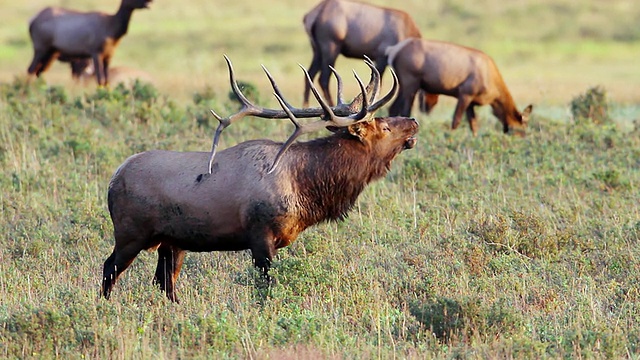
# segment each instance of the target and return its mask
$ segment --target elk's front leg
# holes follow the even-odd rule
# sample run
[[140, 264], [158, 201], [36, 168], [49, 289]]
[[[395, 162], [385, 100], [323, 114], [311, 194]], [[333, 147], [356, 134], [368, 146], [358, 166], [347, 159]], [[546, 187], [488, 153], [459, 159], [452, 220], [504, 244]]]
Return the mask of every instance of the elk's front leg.
[[178, 303], [179, 301], [175, 293], [175, 284], [183, 263], [184, 257], [186, 252], [184, 250], [168, 245], [161, 245], [158, 249], [158, 261], [153, 282], [156, 285], [160, 286], [161, 291], [165, 292], [167, 297], [172, 301]]
[[266, 231], [256, 235], [257, 236], [252, 236], [251, 243], [251, 250], [254, 264], [260, 271], [262, 284], [267, 286], [272, 284], [272, 279], [268, 272], [270, 268], [276, 252], [273, 235], [270, 231]]

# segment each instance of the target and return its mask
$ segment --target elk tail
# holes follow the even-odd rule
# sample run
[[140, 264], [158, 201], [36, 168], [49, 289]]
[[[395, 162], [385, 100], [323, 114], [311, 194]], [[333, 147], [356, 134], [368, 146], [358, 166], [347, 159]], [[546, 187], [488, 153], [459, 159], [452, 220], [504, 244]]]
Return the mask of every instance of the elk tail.
[[388, 64], [392, 66], [393, 68], [394, 61], [397, 55], [408, 43], [408, 42], [412, 40], [414, 38], [407, 38], [396, 44], [388, 47], [385, 50], [385, 55], [387, 56], [388, 60]]
[[303, 18], [303, 22], [305, 30], [311, 43], [313, 50], [317, 49], [317, 45], [315, 39], [313, 35], [313, 29], [315, 25], [317, 19], [320, 14], [323, 10], [327, 3], [327, 1], [323, 1], [316, 6], [306, 14]]

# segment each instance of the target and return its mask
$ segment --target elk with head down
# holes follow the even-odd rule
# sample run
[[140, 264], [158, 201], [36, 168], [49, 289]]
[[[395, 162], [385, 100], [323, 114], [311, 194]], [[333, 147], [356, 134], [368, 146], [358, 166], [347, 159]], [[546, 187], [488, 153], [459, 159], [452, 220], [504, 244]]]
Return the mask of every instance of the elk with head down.
[[400, 89], [398, 96], [390, 108], [389, 115], [409, 116], [416, 92], [422, 90], [429, 95], [423, 99], [419, 99], [422, 108], [427, 111], [435, 105], [438, 93], [458, 98], [451, 129], [457, 129], [465, 112], [473, 135], [477, 135], [477, 120], [474, 107], [478, 105], [491, 105], [494, 114], [501, 122], [505, 133], [512, 131], [518, 135], [523, 135], [532, 109], [532, 105], [527, 106], [522, 112], [518, 111], [511, 95], [493, 59], [484, 53], [478, 50], [446, 42], [421, 39], [408, 39], [386, 49], [390, 63], [399, 77]]
[[39, 76], [46, 70], [57, 57], [62, 61], [69, 62], [75, 59], [91, 59], [96, 70], [95, 74], [99, 85], [107, 85], [109, 78], [108, 69], [110, 60], [121, 38], [126, 34], [133, 11], [137, 9], [147, 8], [151, 0], [122, 0], [118, 11], [112, 15], [99, 12], [82, 12], [56, 7], [48, 7], [39, 12], [29, 23], [29, 30], [34, 50], [34, 57], [28, 69], [28, 74]]
[[[330, 107], [312, 86], [313, 93], [321, 104], [320, 108], [294, 109], [286, 103], [273, 82], [275, 94], [283, 110], [262, 109], [247, 102], [253, 113], [242, 109], [233, 119], [248, 115], [275, 119], [285, 112], [297, 129], [285, 144], [267, 140], [250, 140], [222, 151], [216, 156], [210, 174], [205, 175], [209, 153], [196, 152], [148, 151], [131, 156], [117, 169], [110, 182], [108, 192], [108, 205], [114, 228], [115, 248], [104, 264], [101, 295], [108, 298], [117, 278], [129, 266], [141, 250], [158, 250], [158, 260], [154, 281], [171, 301], [177, 301], [175, 285], [186, 251], [205, 252], [250, 250], [255, 264], [268, 284], [268, 271], [278, 248], [289, 246], [304, 229], [321, 222], [343, 220], [367, 184], [384, 176], [389, 170], [392, 161], [401, 151], [414, 147], [418, 123], [412, 118], [374, 118], [372, 113], [393, 97], [397, 89], [397, 80], [394, 73], [394, 85], [387, 96], [370, 105], [370, 99], [375, 99], [380, 85], [366, 88], [356, 76], [361, 89], [360, 109], [345, 116], [336, 116], [335, 111], [344, 113], [349, 106]], [[293, 142], [299, 135], [324, 129], [331, 128], [334, 133], [327, 137], [304, 142]], [[246, 100], [234, 79], [232, 66], [228, 61], [232, 87], [238, 97]], [[322, 119], [301, 125], [295, 117], [309, 117], [313, 114]], [[372, 81], [377, 83], [381, 79], [372, 64]]]
[[[304, 16], [303, 23], [311, 44], [313, 56], [309, 71], [312, 81], [320, 71], [319, 83], [325, 99], [331, 99], [329, 89], [330, 73], [330, 67], [334, 66], [337, 58], [341, 54], [347, 57], [361, 59], [366, 56], [372, 59], [376, 64], [378, 72], [383, 73], [387, 65], [386, 48], [410, 37], [421, 37], [420, 31], [410, 15], [403, 11], [390, 8], [376, 6], [356, 1], [336, 0], [324, 0]], [[310, 85], [305, 81], [303, 107], [308, 105]]]

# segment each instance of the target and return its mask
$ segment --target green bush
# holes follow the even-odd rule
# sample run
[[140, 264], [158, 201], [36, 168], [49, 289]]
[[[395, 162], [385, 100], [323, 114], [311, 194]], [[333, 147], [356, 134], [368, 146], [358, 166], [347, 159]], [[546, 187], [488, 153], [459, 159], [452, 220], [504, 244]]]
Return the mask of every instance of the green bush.
[[597, 124], [602, 124], [609, 123], [611, 120], [609, 113], [609, 106], [605, 89], [599, 85], [588, 89], [584, 94], [581, 94], [573, 98], [570, 104], [571, 113], [574, 120], [579, 123], [590, 122]]
[[[244, 96], [256, 105], [260, 102], [260, 94], [258, 88], [253, 84], [249, 82], [243, 81], [238, 81], [238, 86]], [[228, 94], [228, 99], [232, 101], [239, 101], [239, 100], [234, 92], [231, 89]]]

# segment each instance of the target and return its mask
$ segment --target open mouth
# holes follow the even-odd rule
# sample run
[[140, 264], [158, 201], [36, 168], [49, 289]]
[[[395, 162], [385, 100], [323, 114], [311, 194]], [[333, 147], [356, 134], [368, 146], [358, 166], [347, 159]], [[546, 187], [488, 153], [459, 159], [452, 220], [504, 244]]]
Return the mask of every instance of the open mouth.
[[412, 136], [407, 139], [404, 144], [404, 149], [412, 149], [416, 144], [417, 140], [416, 138]]

